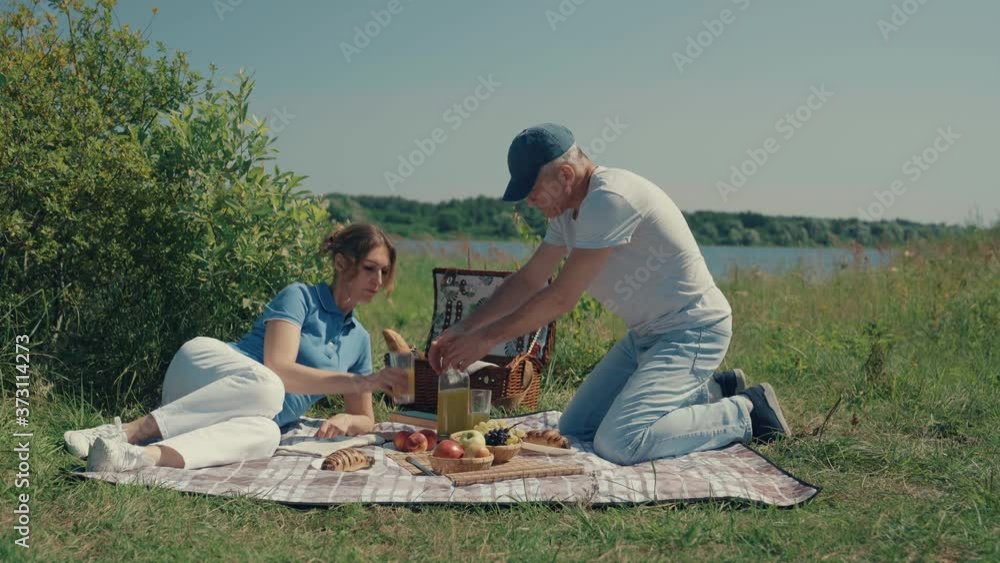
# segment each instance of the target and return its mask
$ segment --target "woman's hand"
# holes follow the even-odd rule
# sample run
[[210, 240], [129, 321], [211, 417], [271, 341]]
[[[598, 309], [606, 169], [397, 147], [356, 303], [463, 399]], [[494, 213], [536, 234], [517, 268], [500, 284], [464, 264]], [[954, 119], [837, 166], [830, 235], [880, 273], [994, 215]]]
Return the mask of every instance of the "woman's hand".
[[319, 438], [332, 438], [337, 436], [348, 435], [351, 425], [351, 416], [343, 413], [332, 416], [324, 421], [314, 437]]
[[366, 392], [380, 390], [392, 396], [399, 396], [403, 391], [407, 390], [408, 384], [408, 372], [401, 368], [395, 368], [387, 367], [363, 379], [367, 387]]

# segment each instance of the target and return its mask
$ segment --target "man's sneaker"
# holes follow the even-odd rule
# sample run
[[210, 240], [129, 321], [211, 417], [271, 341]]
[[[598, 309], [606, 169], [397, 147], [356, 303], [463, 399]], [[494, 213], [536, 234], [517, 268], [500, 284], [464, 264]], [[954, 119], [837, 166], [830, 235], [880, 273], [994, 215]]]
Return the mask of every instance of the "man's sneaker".
[[127, 443], [127, 437], [125, 432], [123, 431], [120, 417], [115, 417], [113, 424], [107, 424], [84, 430], [68, 431], [64, 433], [64, 441], [69, 452], [75, 456], [86, 459], [97, 438], [102, 437], [112, 440], [119, 440]]
[[719, 385], [723, 398], [734, 396], [744, 391], [747, 387], [748, 379], [742, 369], [736, 369], [717, 372], [713, 375], [715, 382]]
[[155, 461], [145, 455], [143, 447], [130, 444], [125, 441], [97, 437], [87, 460], [86, 471], [91, 472], [117, 472], [153, 466]]
[[750, 414], [753, 441], [770, 442], [784, 435], [789, 435], [791, 431], [783, 416], [775, 393], [771, 385], [764, 383], [749, 388], [739, 394], [748, 398], [753, 406]]

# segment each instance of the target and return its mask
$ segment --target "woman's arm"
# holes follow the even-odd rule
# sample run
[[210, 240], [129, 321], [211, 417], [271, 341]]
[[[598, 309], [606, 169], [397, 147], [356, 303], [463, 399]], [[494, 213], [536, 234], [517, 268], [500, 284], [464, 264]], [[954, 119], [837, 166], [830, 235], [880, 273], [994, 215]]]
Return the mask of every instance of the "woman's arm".
[[345, 395], [345, 412], [334, 415], [323, 422], [315, 437], [320, 438], [328, 438], [343, 435], [351, 436], [370, 433], [373, 429], [375, 424], [371, 393], [364, 393], [357, 395]]
[[318, 369], [302, 365], [296, 362], [300, 340], [300, 327], [284, 320], [275, 319], [267, 322], [265, 327], [264, 350], [264, 365], [276, 373], [282, 381], [287, 393], [305, 394], [367, 395], [370, 409], [371, 392], [377, 389], [392, 393], [392, 387], [402, 388], [406, 383], [406, 372], [398, 369], [387, 369], [366, 377], [360, 377], [352, 374]]

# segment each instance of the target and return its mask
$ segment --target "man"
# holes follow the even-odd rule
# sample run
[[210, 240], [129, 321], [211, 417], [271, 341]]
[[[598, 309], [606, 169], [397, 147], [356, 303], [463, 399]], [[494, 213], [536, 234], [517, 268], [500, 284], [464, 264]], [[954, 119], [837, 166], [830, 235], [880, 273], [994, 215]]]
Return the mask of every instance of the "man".
[[[560, 125], [544, 124], [524, 130], [514, 138], [507, 155], [511, 178], [502, 199], [512, 202], [526, 199], [549, 219], [546, 237], [527, 264], [506, 279], [490, 299], [432, 343], [429, 362], [437, 369], [467, 366], [486, 355], [492, 346], [533, 330], [572, 310], [585, 290], [623, 318], [629, 330], [585, 379], [560, 419], [561, 433], [594, 442], [594, 449], [602, 458], [624, 465], [721, 447], [733, 442], [768, 441], [789, 432], [773, 389], [767, 384], [748, 388], [741, 370], [712, 375], [725, 357], [732, 333], [730, 304], [714, 283], [698, 247], [679, 209], [657, 185], [629, 171], [594, 165], [576, 145], [571, 131]], [[567, 253], [566, 263], [552, 285], [546, 283]]]

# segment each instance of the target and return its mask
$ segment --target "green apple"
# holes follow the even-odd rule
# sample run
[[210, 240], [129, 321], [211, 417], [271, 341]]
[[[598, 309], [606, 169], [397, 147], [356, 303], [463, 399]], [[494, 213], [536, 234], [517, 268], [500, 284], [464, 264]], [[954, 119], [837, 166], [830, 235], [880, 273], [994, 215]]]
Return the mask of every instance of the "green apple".
[[475, 430], [466, 430], [452, 435], [452, 439], [458, 442], [465, 450], [465, 457], [475, 457], [476, 453], [480, 448], [484, 448], [486, 444], [484, 435], [480, 432]]

